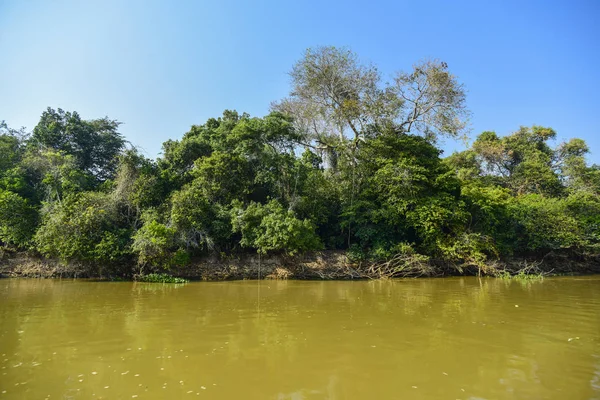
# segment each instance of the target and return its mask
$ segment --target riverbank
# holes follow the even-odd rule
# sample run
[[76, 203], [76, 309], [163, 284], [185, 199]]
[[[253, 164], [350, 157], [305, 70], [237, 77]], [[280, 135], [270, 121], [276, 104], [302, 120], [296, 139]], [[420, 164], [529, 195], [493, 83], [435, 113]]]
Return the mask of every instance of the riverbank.
[[[195, 259], [187, 266], [164, 271], [173, 276], [193, 280], [287, 279], [314, 280], [338, 280], [413, 277], [437, 277], [463, 275], [480, 275], [496, 276], [510, 274], [563, 275], [600, 273], [600, 256], [580, 254], [572, 252], [551, 252], [542, 257], [517, 258], [493, 261], [482, 266], [468, 265], [456, 265], [433, 260], [426, 261], [413, 257], [403, 257], [381, 263], [352, 261], [344, 251], [324, 251], [307, 253], [296, 257], [282, 256], [259, 257], [255, 254], [247, 254], [234, 257], [220, 257], [214, 256]], [[95, 278], [112, 279], [116, 278], [135, 279], [138, 275], [153, 272], [123, 265], [98, 265], [78, 263], [63, 263], [54, 259], [49, 259], [26, 253], [5, 253], [0, 257], [0, 277], [61, 278]]]

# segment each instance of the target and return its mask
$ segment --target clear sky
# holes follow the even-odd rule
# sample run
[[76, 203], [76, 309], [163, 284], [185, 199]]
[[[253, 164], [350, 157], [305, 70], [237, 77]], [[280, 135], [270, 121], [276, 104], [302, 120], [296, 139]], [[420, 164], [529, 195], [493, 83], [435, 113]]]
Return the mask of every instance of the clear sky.
[[[221, 114], [224, 109], [236, 109], [258, 117], [267, 114], [270, 102], [284, 97], [289, 91], [288, 71], [306, 48], [321, 45], [347, 46], [391, 76], [394, 71], [409, 69], [414, 62], [427, 57], [442, 59], [468, 88], [468, 104], [473, 113], [471, 137], [487, 129], [505, 135], [524, 125], [536, 124], [554, 127], [560, 139], [583, 137], [592, 149], [592, 162], [600, 162], [600, 0], [532, 1], [351, 1], [227, 1], [33, 0], [0, 0], [0, 117], [11, 126], [33, 128], [46, 106], [79, 112], [86, 119], [107, 116], [125, 123], [121, 130], [132, 143], [141, 147], [149, 157], [157, 156], [164, 140], [181, 137], [192, 125]], [[461, 144], [445, 141], [446, 155]]]

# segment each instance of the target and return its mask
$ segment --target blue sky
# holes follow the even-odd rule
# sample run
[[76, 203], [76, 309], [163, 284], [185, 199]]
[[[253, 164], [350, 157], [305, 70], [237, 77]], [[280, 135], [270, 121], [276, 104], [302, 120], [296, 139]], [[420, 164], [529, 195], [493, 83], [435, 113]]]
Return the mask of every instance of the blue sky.
[[[536, 124], [554, 127], [562, 140], [577, 136], [586, 139], [592, 151], [590, 161], [600, 163], [600, 0], [544, 1], [385, 1], [381, 2], [267, 1], [180, 1], [70, 0], [42, 1], [0, 0], [0, 117], [11, 126], [33, 128], [46, 106], [78, 111], [85, 119], [106, 116], [124, 122], [121, 131], [150, 157], [158, 156], [163, 140], [179, 138], [192, 126], [232, 108], [260, 117], [268, 112], [270, 102], [284, 97], [289, 91], [288, 71], [306, 48], [321, 45], [349, 46], [363, 59], [375, 63], [387, 77], [397, 70], [405, 70], [422, 58], [438, 58], [448, 63], [450, 69], [468, 89], [468, 105], [473, 113], [471, 137], [487, 129], [505, 135], [524, 125]], [[443, 146], [448, 153], [462, 145], [447, 139]]]

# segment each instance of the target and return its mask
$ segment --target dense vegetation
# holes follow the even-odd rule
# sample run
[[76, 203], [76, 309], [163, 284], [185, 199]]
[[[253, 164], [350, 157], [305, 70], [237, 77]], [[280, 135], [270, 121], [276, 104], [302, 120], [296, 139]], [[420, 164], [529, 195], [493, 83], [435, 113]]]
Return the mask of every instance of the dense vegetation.
[[580, 138], [552, 146], [556, 133], [550, 128], [538, 126], [518, 128], [515, 133], [502, 137], [493, 132], [481, 132], [468, 150], [443, 158], [438, 145], [439, 138], [465, 138], [469, 115], [465, 105], [465, 90], [442, 61], [419, 62], [409, 73], [398, 73], [390, 83], [384, 83], [375, 67], [361, 63], [351, 51], [326, 47], [309, 50], [291, 71], [292, 89], [289, 97], [272, 105], [272, 112], [261, 119], [231, 111], [193, 127], [179, 140], [165, 141], [161, 157], [154, 161], [141, 155], [119, 134], [119, 123], [108, 118], [83, 121], [77, 113], [47, 108], [33, 132], [17, 131], [4, 124], [0, 127], [0, 243], [7, 248], [30, 251], [65, 261], [107, 266], [125, 273], [158, 271], [189, 264], [194, 257], [211, 253], [227, 255], [246, 252], [295, 254], [319, 249], [345, 249], [353, 259], [377, 262], [398, 259], [465, 267], [483, 267], [492, 260], [515, 255], [542, 255], [562, 248], [581, 253], [597, 253], [600, 240], [600, 167], [586, 164], [587, 145]]

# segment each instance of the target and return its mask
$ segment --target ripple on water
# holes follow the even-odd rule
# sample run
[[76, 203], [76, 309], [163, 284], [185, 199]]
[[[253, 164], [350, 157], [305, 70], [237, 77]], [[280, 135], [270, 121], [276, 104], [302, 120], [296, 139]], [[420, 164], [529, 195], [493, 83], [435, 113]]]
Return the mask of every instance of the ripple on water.
[[60, 398], [66, 395], [86, 398], [122, 393], [133, 398], [177, 398], [180, 394], [199, 395], [207, 389], [212, 398], [290, 398], [289, 393], [313, 398], [408, 398], [437, 399], [454, 395], [458, 398], [558, 398], [600, 398], [600, 360], [598, 353], [600, 338], [600, 279], [552, 279], [526, 286], [485, 279], [451, 279], [380, 282], [272, 282], [266, 285], [253, 282], [219, 283], [193, 283], [174, 291], [140, 291], [127, 283], [109, 286], [91, 282], [37, 282], [33, 290], [25, 280], [16, 285], [8, 281], [0, 291], [0, 310], [3, 332], [0, 336], [2, 378], [0, 386], [7, 398], [22, 398], [26, 389], [31, 398]]

